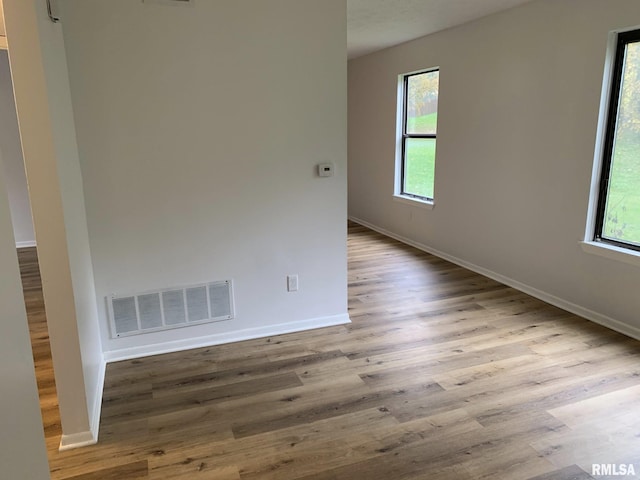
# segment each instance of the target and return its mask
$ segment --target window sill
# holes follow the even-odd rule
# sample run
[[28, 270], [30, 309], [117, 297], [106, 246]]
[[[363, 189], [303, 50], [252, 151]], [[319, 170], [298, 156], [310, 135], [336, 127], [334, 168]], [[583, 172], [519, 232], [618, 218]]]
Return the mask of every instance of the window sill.
[[426, 209], [431, 210], [435, 207], [434, 201], [422, 200], [412, 197], [401, 195], [395, 194], [393, 198], [396, 202], [402, 203], [413, 206]]
[[600, 256], [621, 262], [636, 266], [640, 266], [640, 252], [619, 247], [600, 242], [590, 241], [581, 241], [581, 246], [584, 252]]

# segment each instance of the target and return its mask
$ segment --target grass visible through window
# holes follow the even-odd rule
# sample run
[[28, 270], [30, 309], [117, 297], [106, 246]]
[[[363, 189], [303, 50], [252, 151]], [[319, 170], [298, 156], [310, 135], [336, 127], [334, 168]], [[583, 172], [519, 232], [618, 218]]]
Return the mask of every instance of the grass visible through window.
[[401, 185], [403, 194], [430, 200], [434, 199], [434, 181], [436, 146], [438, 107], [439, 72], [438, 69], [404, 76], [404, 91], [402, 107], [404, 111], [403, 128], [403, 175]]
[[434, 179], [435, 163], [436, 139], [411, 138], [413, 139], [407, 139], [405, 146], [405, 180], [404, 191], [427, 198], [434, 198]]
[[611, 158], [607, 196], [604, 214], [602, 236], [609, 239], [640, 246], [640, 40], [626, 45], [622, 75], [615, 133], [614, 149]]
[[437, 125], [437, 111], [429, 114], [416, 117], [411, 117], [407, 118], [407, 130], [413, 132], [435, 132]]
[[640, 133], [626, 132], [617, 139], [612, 165], [609, 190], [605, 214], [603, 234], [607, 237], [633, 243], [640, 245]]

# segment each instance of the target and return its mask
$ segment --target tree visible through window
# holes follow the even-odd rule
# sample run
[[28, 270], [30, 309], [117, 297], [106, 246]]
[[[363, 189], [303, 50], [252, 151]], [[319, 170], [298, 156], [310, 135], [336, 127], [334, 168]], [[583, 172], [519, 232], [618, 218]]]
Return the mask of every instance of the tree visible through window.
[[609, 106], [609, 114], [605, 140], [603, 164], [599, 195], [595, 239], [627, 248], [640, 250], [640, 29], [635, 31], [619, 34], [616, 53]]
[[437, 125], [437, 119], [439, 76], [438, 69], [404, 76], [403, 95], [402, 168], [401, 189], [400, 194], [426, 200], [433, 200]]

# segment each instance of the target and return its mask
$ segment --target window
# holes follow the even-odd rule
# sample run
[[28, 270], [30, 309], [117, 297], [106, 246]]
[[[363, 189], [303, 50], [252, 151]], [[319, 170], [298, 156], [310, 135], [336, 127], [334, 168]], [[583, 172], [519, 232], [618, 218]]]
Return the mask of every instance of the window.
[[401, 76], [402, 103], [398, 108], [402, 112], [401, 121], [401, 133], [399, 149], [400, 154], [396, 194], [405, 197], [430, 202], [434, 199], [434, 183], [437, 125], [439, 74], [437, 69]]
[[633, 250], [640, 250], [640, 29], [618, 34], [611, 84], [611, 90], [608, 107], [608, 115], [604, 139], [603, 153], [594, 236], [594, 240]]

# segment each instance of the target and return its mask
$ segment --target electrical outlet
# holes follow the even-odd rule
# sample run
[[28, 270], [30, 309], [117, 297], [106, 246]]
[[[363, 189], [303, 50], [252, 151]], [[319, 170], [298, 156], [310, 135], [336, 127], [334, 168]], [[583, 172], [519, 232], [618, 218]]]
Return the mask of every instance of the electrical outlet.
[[321, 177], [332, 177], [334, 173], [334, 165], [331, 163], [328, 163], [324, 164], [319, 164], [317, 168], [318, 168], [318, 175]]
[[293, 292], [298, 291], [298, 286], [299, 288], [298, 281], [298, 275], [288, 275], [287, 278], [287, 289], [289, 292]]

